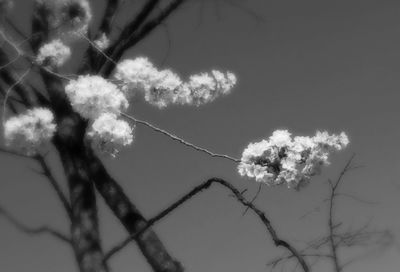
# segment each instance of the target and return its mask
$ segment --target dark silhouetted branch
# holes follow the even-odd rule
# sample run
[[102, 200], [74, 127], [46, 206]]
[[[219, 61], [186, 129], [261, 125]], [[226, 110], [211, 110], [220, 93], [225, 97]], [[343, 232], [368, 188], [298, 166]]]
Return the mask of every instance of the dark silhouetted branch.
[[0, 207], [0, 215], [1, 215], [20, 231], [26, 234], [30, 235], [34, 235], [47, 234], [52, 236], [64, 242], [71, 243], [71, 239], [66, 235], [47, 226], [33, 227], [28, 226], [21, 222], [17, 219], [9, 212], [4, 209], [5, 208]]
[[42, 174], [46, 177], [49, 182], [56, 193], [67, 213], [70, 218], [72, 217], [72, 212], [71, 207], [64, 192], [62, 190], [54, 176], [51, 171], [43, 156], [38, 154], [35, 158], [42, 168], [43, 172]]
[[[108, 173], [102, 163], [95, 154], [91, 153], [86, 160], [89, 166], [91, 178], [100, 194], [114, 214], [126, 229], [130, 235], [134, 235], [140, 231], [140, 234], [133, 238], [150, 265], [155, 272], [180, 272], [184, 271], [182, 265], [170, 255], [157, 234], [148, 226], [145, 230], [141, 229], [148, 224], [148, 222], [128, 197], [122, 188]], [[107, 257], [103, 261], [107, 261]]]
[[86, 166], [84, 159], [84, 150], [79, 147], [71, 148], [66, 148], [65, 146], [58, 149], [60, 153], [61, 158], [67, 178], [70, 195], [71, 215], [71, 235], [72, 243], [78, 264], [81, 272], [105, 272], [109, 271], [107, 264], [102, 260], [104, 259], [102, 250], [99, 230], [97, 208], [95, 192], [92, 184], [85, 170]]
[[103, 18], [100, 25], [97, 37], [98, 37], [103, 34], [103, 33], [107, 35], [111, 32], [112, 28], [112, 23], [119, 6], [121, 4], [121, 0], [107, 0], [107, 4], [105, 10]]
[[113, 248], [105, 255], [106, 260], [110, 258], [119, 251], [153, 225], [199, 193], [209, 188], [213, 183], [219, 184], [231, 191], [236, 199], [243, 205], [253, 211], [259, 218], [266, 227], [273, 241], [276, 246], [286, 248], [297, 260], [305, 272], [310, 271], [306, 262], [300, 253], [291, 245], [286, 241], [280, 238], [266, 215], [251, 202], [245, 199], [242, 193], [232, 185], [223, 179], [213, 178], [197, 186], [178, 200], [162, 211], [158, 214], [147, 221], [147, 224], [134, 234], [129, 237]]
[[127, 37], [123, 37], [123, 39], [118, 41], [115, 47], [111, 50], [112, 54], [108, 54], [114, 62], [107, 61], [103, 65], [100, 70], [102, 75], [109, 76], [113, 70], [115, 66], [115, 62], [119, 61], [125, 51], [136, 44], [144, 38], [154, 30], [158, 26], [162, 23], [176, 10], [187, 0], [173, 0], [167, 6], [152, 19], [145, 23], [138, 30], [131, 34]]

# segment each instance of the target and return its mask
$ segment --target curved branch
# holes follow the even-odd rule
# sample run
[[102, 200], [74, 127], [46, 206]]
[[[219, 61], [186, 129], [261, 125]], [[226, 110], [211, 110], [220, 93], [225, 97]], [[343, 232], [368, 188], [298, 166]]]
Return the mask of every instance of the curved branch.
[[13, 216], [12, 217], [11, 213], [4, 209], [5, 208], [0, 207], [0, 215], [1, 215], [20, 231], [26, 234], [30, 235], [34, 235], [47, 234], [52, 236], [60, 240], [69, 244], [71, 244], [71, 240], [67, 235], [60, 233], [62, 232], [57, 231], [46, 225], [38, 227], [32, 227], [28, 226], [21, 222]]
[[251, 202], [244, 197], [241, 192], [228, 182], [219, 178], [212, 178], [194, 188], [178, 200], [149, 220], [147, 224], [134, 234], [130, 236], [105, 254], [105, 260], [107, 260], [118, 252], [133, 240], [134, 240], [150, 227], [156, 223], [196, 195], [204, 190], [208, 189], [212, 184], [216, 183], [221, 185], [231, 191], [236, 199], [243, 205], [254, 212], [266, 227], [275, 245], [279, 247], [280, 246], [285, 248], [295, 257], [302, 267], [305, 272], [310, 271], [308, 266], [302, 255], [291, 245], [286, 241], [280, 238], [266, 215]]
[[[271, 270], [277, 266], [279, 265], [279, 263], [288, 261], [294, 258], [295, 256], [291, 254], [292, 255], [290, 255], [279, 257], [266, 264], [269, 266], [271, 266]], [[328, 254], [315, 253], [311, 253], [303, 254], [302, 252], [301, 256], [304, 258], [317, 258], [315, 259], [323, 258], [327, 258], [331, 259], [332, 257], [332, 256]]]

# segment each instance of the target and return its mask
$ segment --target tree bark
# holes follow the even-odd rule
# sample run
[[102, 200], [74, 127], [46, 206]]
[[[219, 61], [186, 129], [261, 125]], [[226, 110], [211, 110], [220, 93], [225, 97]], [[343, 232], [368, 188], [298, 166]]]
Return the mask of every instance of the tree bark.
[[[90, 150], [87, 160], [89, 167], [90, 177], [99, 192], [115, 215], [120, 221], [128, 232], [131, 236], [139, 231], [147, 225], [147, 221], [140, 212], [130, 200], [121, 187], [109, 174], [98, 157]], [[150, 228], [137, 237], [136, 241], [140, 249], [155, 272], [180, 272], [184, 271], [183, 266], [169, 254], [165, 247], [155, 232]]]
[[100, 243], [100, 239], [96, 201], [93, 185], [85, 171], [84, 152], [84, 148], [78, 148], [71, 150], [67, 148], [59, 148], [61, 159], [64, 166], [68, 182], [70, 193], [70, 199], [72, 212], [71, 225], [71, 232], [72, 244], [78, 264], [79, 268], [81, 272], [105, 272], [109, 271], [107, 265], [103, 262], [104, 256]]

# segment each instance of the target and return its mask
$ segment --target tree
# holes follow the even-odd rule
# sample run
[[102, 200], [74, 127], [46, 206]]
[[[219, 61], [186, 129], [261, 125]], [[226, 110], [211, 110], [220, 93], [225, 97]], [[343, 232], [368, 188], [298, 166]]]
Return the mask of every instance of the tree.
[[[109, 174], [99, 157], [104, 155], [117, 156], [120, 149], [133, 143], [135, 124], [146, 126], [189, 147], [212, 156], [229, 160], [237, 164], [239, 173], [267, 185], [287, 184], [291, 188], [300, 189], [328, 163], [329, 152], [342, 149], [349, 143], [346, 134], [331, 135], [326, 132], [318, 132], [312, 137], [293, 137], [287, 130], [277, 130], [267, 139], [249, 145], [244, 151], [241, 159], [209, 151], [127, 113], [129, 103], [134, 95], [143, 95], [145, 101], [159, 108], [163, 108], [174, 104], [201, 106], [229, 93], [236, 83], [236, 76], [230, 72], [213, 71], [192, 75], [185, 81], [172, 70], [156, 68], [147, 58], [123, 59], [125, 52], [136, 45], [161, 25], [187, 1], [183, 0], [173, 0], [167, 1], [147, 0], [119, 32], [114, 23], [123, 1], [108, 0], [102, 15], [92, 14], [90, 2], [85, 0], [35, 0], [33, 9], [31, 33], [25, 34], [7, 14], [13, 5], [13, 1], [1, 1], [1, 34], [4, 44], [0, 51], [0, 61], [1, 93], [3, 97], [3, 121], [5, 142], [8, 147], [1, 151], [34, 160], [38, 163], [62, 203], [71, 225], [69, 236], [46, 226], [35, 228], [26, 226], [2, 208], [1, 213], [19, 229], [30, 234], [48, 233], [72, 246], [80, 272], [110, 271], [107, 260], [132, 240], [136, 242], [140, 250], [154, 271], [184, 271], [182, 263], [174, 258], [151, 227], [178, 207], [197, 194], [215, 184], [222, 186], [232, 193], [236, 200], [254, 213], [265, 226], [275, 245], [286, 249], [296, 258], [304, 271], [309, 271], [309, 266], [298, 250], [280, 236], [265, 213], [251, 201], [247, 200], [242, 192], [221, 178], [212, 178], [199, 185], [152, 218], [146, 219], [116, 180]], [[108, 252], [103, 251], [99, 229], [99, 220], [97, 210], [96, 191], [101, 195], [110, 209], [130, 236]], [[68, 185], [68, 192], [63, 191], [53, 174], [45, 152], [48, 146], [53, 146], [63, 166]], [[73, 74], [63, 74], [62, 66], [73, 54], [73, 45], [77, 41], [87, 41], [82, 62]], [[101, 19], [98, 27], [92, 25], [92, 19], [97, 16]], [[40, 78], [40, 84], [32, 81], [32, 76]], [[15, 68], [16, 63], [24, 69], [22, 73]]]
[[[322, 260], [326, 260], [330, 262], [335, 272], [347, 271], [347, 267], [363, 257], [375, 252], [381, 252], [393, 245], [394, 241], [393, 233], [389, 229], [379, 230], [372, 228], [368, 222], [360, 227], [352, 228], [347, 221], [339, 220], [337, 213], [338, 198], [347, 198], [354, 201], [370, 205], [376, 203], [362, 199], [352, 194], [341, 192], [341, 186], [347, 173], [361, 167], [354, 165], [354, 159], [355, 155], [353, 155], [346, 164], [335, 181], [328, 179], [329, 196], [322, 202], [327, 205], [326, 211], [327, 217], [326, 223], [327, 231], [326, 235], [320, 237], [308, 242], [306, 247], [300, 251], [300, 255], [304, 257], [310, 263], [315, 263]], [[274, 259], [268, 263], [272, 270], [289, 262], [295, 257], [292, 255], [285, 255]], [[362, 249], [355, 258], [345, 250], [357, 247]], [[309, 216], [310, 212], [301, 217]], [[293, 271], [297, 270], [298, 266], [295, 266]], [[319, 210], [318, 206], [315, 210]]]

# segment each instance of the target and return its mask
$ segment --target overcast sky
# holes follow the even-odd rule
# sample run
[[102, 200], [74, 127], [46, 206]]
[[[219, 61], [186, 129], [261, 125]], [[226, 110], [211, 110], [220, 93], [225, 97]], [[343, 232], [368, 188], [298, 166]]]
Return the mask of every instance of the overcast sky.
[[[134, 103], [131, 113], [210, 150], [239, 157], [247, 144], [269, 136], [274, 129], [285, 128], [297, 135], [312, 135], [318, 129], [336, 133], [346, 131], [351, 142], [346, 151], [332, 155], [332, 164], [324, 169], [323, 175], [314, 178], [309, 186], [298, 193], [282, 187], [264, 187], [256, 201], [257, 206], [266, 212], [281, 235], [301, 247], [307, 241], [327, 232], [325, 207], [303, 219], [299, 217], [321, 204], [328, 194], [327, 178], [335, 179], [352, 153], [356, 153], [356, 163], [365, 166], [347, 175], [342, 190], [377, 203], [371, 206], [348, 199], [341, 199], [336, 215], [351, 227], [361, 226], [367, 222], [375, 229], [390, 228], [396, 235], [400, 234], [400, 183], [399, 179], [400, 157], [399, 101], [400, 77], [400, 2], [392, 0], [262, 0], [242, 1], [246, 7], [257, 13], [256, 17], [226, 4], [215, 5], [210, 0], [202, 7], [196, 0], [181, 9], [162, 27], [130, 52], [126, 57], [147, 56], [160, 67], [169, 67], [183, 76], [215, 68], [233, 71], [238, 76], [238, 85], [231, 94], [203, 107], [171, 107], [161, 111], [139, 100]], [[266, 263], [281, 252], [274, 247], [263, 225], [249, 212], [242, 217], [243, 208], [231, 198], [226, 190], [215, 187], [198, 196], [157, 225], [156, 229], [173, 255], [181, 261], [189, 272], [220, 272], [267, 271]], [[239, 176], [234, 163], [196, 152], [142, 126], [136, 126], [136, 143], [114, 160], [104, 158], [107, 167], [146, 216], [150, 217], [196, 185], [210, 177], [224, 177], [240, 189], [248, 188], [249, 198], [257, 191], [258, 183]], [[25, 222], [34, 225], [46, 223], [68, 232], [68, 226], [60, 205], [46, 182], [29, 170], [33, 165], [23, 160], [1, 155], [0, 202]], [[76, 272], [73, 254], [68, 248], [48, 237], [26, 237], [0, 218], [0, 270], [7, 272]], [[354, 263], [347, 271], [358, 272], [397, 272], [400, 266], [399, 249], [393, 247], [379, 255], [371, 255]], [[112, 260], [113, 272], [151, 272], [134, 244]], [[100, 199], [101, 227], [106, 249], [125, 236], [125, 232]], [[29, 12], [28, 0], [18, 0], [16, 15], [22, 17]], [[328, 263], [321, 263], [315, 271], [328, 271]], [[132, 16], [135, 8], [126, 8], [123, 14]], [[55, 164], [57, 175], [62, 176], [59, 165]], [[103, 7], [96, 1], [95, 12]]]

